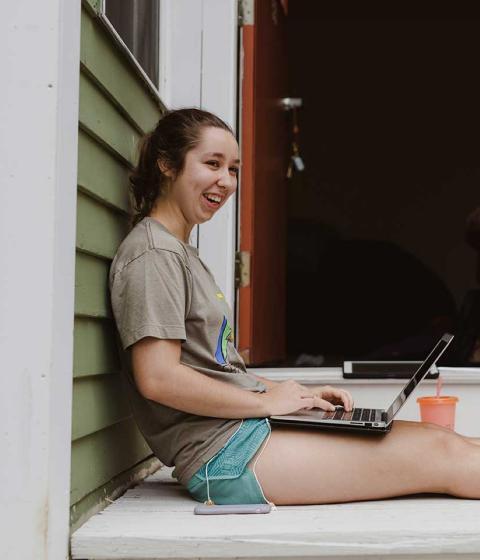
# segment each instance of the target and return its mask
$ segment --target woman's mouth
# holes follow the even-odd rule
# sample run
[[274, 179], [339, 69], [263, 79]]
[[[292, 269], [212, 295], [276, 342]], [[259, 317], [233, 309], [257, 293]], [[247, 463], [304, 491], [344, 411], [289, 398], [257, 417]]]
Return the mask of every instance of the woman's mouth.
[[203, 196], [204, 199], [208, 208], [215, 209], [217, 209], [220, 205], [222, 201], [222, 197], [219, 195], [211, 193], [204, 193]]

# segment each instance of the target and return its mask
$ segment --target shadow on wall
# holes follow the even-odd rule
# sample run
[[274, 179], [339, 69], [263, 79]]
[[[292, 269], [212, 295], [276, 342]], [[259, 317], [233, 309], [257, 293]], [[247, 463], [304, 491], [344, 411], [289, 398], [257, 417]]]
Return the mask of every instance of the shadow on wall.
[[388, 241], [340, 238], [333, 230], [319, 224], [299, 222], [290, 224], [288, 251], [287, 296], [287, 312], [288, 322], [287, 341], [289, 358], [305, 352], [313, 355], [336, 356], [340, 359], [405, 360], [423, 359], [440, 334], [454, 329], [456, 320], [455, 300], [441, 279], [417, 258], [397, 245]]

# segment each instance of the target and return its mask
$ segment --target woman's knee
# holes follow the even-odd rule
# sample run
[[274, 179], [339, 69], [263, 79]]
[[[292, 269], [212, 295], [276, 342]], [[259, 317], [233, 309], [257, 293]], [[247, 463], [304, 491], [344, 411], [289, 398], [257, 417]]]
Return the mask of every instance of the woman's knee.
[[425, 427], [428, 432], [430, 437], [433, 439], [440, 453], [444, 455], [448, 458], [452, 459], [465, 453], [468, 447], [468, 443], [463, 436], [449, 429], [430, 423], [425, 423]]
[[457, 433], [432, 423], [421, 422], [420, 425], [424, 433], [425, 437], [438, 452], [449, 454], [457, 451], [459, 446], [462, 444], [463, 440]]
[[433, 423], [428, 422], [400, 421], [407, 430], [415, 429], [416, 433], [420, 433], [429, 441], [433, 444], [441, 448], [448, 448], [452, 447], [456, 448], [465, 442], [465, 438], [459, 434], [447, 428]]
[[457, 435], [460, 435], [455, 432], [454, 432], [450, 429], [433, 423], [427, 422], [420, 422], [420, 424], [430, 430], [435, 431], [439, 431]]
[[435, 479], [437, 485], [436, 492], [451, 494], [456, 482], [456, 474], [458, 459], [465, 455], [468, 451], [468, 445], [463, 438], [454, 432], [449, 430], [438, 429], [438, 426], [432, 424], [425, 426], [428, 442], [426, 446], [424, 459], [431, 467], [432, 480]]

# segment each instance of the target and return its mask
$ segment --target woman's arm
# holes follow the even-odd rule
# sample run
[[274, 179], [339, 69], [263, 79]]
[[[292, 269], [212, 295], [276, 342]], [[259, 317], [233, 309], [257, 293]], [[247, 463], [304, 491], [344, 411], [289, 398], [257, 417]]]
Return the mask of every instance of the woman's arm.
[[287, 414], [305, 408], [310, 408], [324, 404], [308, 389], [292, 381], [277, 384], [266, 393], [257, 393], [245, 390], [228, 383], [214, 379], [180, 363], [181, 346], [179, 340], [166, 340], [147, 337], [134, 344], [132, 348], [132, 362], [135, 381], [139, 391], [144, 397], [178, 410], [198, 415], [225, 418], [250, 418], [265, 417], [275, 414]]

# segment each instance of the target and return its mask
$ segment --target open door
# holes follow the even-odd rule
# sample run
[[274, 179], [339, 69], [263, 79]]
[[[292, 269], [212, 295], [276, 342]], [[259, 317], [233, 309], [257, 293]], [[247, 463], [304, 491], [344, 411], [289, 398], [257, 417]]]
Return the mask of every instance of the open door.
[[[247, 364], [254, 365], [283, 361], [286, 353], [286, 198], [287, 186], [289, 116], [282, 107], [280, 99], [288, 96], [287, 58], [286, 53], [286, 30], [287, 2], [278, 0], [261, 0], [255, 2], [253, 14], [244, 12], [244, 21], [241, 30], [241, 54], [240, 73], [242, 78], [240, 106], [241, 145], [242, 161], [240, 195], [239, 244], [241, 253], [250, 263], [250, 275], [239, 288], [238, 295], [239, 330], [238, 335], [238, 347]], [[244, 2], [244, 7], [252, 7], [250, 2]]]

